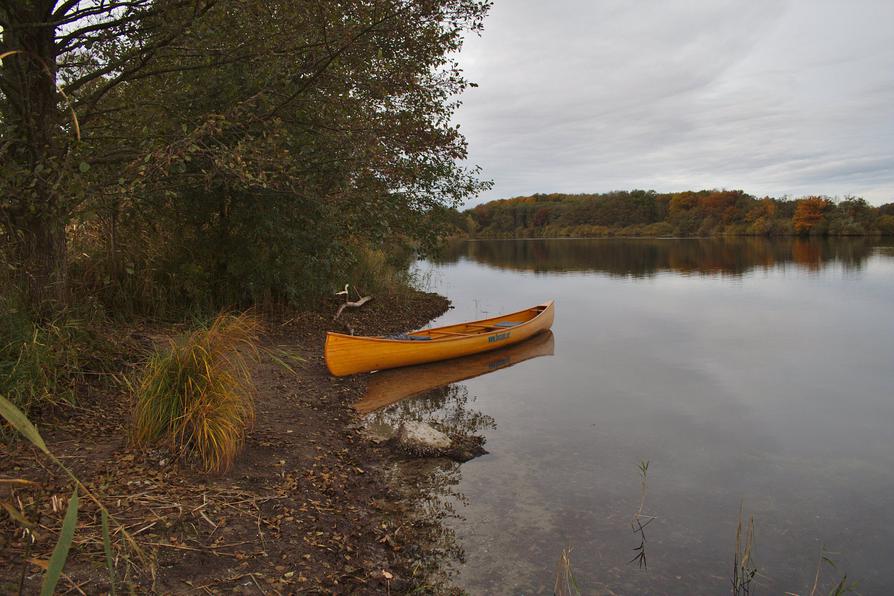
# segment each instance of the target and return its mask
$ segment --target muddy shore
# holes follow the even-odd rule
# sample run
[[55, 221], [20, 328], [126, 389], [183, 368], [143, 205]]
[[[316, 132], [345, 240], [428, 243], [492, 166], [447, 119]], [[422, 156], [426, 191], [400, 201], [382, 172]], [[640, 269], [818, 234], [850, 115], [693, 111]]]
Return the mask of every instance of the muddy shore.
[[[418, 563], [428, 555], [414, 526], [414, 493], [393, 476], [394, 462], [388, 450], [363, 438], [351, 404], [364, 394], [364, 377], [330, 378], [321, 356], [325, 331], [352, 328], [356, 334], [382, 334], [416, 329], [447, 310], [449, 301], [435, 294], [417, 292], [391, 297], [379, 297], [360, 309], [346, 311], [335, 324], [331, 318], [338, 305], [334, 300], [314, 311], [268, 320], [264, 342], [299, 353], [304, 359], [294, 375], [265, 356], [255, 372], [257, 420], [234, 467], [224, 475], [209, 476], [159, 450], [146, 452], [130, 449], [127, 439], [132, 399], [124, 390], [92, 392], [74, 408], [59, 411], [39, 425], [48, 446], [100, 497], [114, 516], [125, 524], [151, 559], [150, 563], [129, 562], [116, 535], [116, 574], [120, 591], [127, 582], [139, 593], [401, 593], [426, 588], [426, 566]], [[0, 446], [0, 478], [22, 478], [38, 483], [37, 487], [15, 488], [0, 483], [0, 498], [20, 500], [37, 525], [32, 545], [6, 516], [0, 522], [0, 593], [16, 592], [21, 581], [26, 593], [38, 593], [42, 574], [39, 563], [48, 559], [57, 538], [71, 484], [29, 445]], [[75, 538], [59, 591], [92, 594], [109, 592], [97, 507], [83, 498]]]

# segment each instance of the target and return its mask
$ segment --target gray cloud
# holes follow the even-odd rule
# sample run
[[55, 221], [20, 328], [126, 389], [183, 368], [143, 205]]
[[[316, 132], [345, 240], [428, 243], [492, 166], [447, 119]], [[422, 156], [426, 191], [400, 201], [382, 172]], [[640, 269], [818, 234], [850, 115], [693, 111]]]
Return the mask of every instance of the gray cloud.
[[480, 165], [496, 186], [480, 200], [542, 192], [597, 192], [615, 189], [652, 188], [661, 191], [720, 187], [739, 188], [758, 195], [857, 194], [875, 203], [894, 201], [894, 40], [890, 32], [894, 17], [894, 2], [815, 0], [788, 1], [574, 0], [497, 0], [481, 37], [470, 37], [459, 59], [468, 77], [481, 86], [466, 93], [457, 118], [470, 143], [470, 161]]

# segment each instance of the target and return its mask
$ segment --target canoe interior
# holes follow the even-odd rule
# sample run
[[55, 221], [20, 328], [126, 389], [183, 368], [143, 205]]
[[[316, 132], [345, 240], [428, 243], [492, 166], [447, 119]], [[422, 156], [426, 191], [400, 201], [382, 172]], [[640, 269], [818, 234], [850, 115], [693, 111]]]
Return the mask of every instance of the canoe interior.
[[[549, 304], [543, 304], [521, 311], [488, 319], [460, 323], [446, 326], [415, 331], [401, 336], [408, 338], [430, 338], [430, 340], [446, 340], [464, 337], [470, 337], [486, 335], [495, 331], [506, 330], [531, 320], [548, 308]], [[381, 336], [378, 338], [395, 341], [419, 341], [398, 337]]]

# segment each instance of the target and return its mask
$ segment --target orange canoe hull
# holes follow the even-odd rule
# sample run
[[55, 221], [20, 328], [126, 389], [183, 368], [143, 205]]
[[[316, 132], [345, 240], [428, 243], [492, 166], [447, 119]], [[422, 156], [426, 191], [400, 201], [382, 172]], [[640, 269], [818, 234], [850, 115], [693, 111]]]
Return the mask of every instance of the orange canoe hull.
[[353, 336], [330, 332], [327, 336], [324, 353], [328, 369], [333, 376], [341, 376], [451, 359], [489, 351], [516, 344], [551, 328], [554, 320], [554, 302], [550, 302], [521, 311], [488, 319], [417, 331], [406, 335], [407, 339]]

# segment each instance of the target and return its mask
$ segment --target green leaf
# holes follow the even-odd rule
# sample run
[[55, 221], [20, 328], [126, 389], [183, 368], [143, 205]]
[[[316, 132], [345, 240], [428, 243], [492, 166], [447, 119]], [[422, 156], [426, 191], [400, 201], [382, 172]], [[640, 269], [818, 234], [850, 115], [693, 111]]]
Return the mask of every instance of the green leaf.
[[91, 166], [90, 165], [90, 164], [84, 161], [81, 161], [79, 165], [79, 170], [81, 173], [85, 173], [89, 171]]
[[77, 521], [78, 507], [78, 490], [76, 486], [68, 505], [63, 522], [61, 533], [49, 561], [47, 571], [41, 589], [41, 596], [50, 596], [54, 593], [56, 585], [62, 573], [73, 539]]
[[0, 394], [0, 414], [20, 433], [46, 454], [49, 455], [50, 453], [43, 439], [35, 427], [25, 415], [14, 404]]
[[115, 596], [116, 594], [114, 566], [114, 562], [112, 554], [109, 527], [109, 516], [107, 511], [103, 508], [101, 516], [102, 534], [107, 568], [109, 573], [110, 589], [111, 596]]

